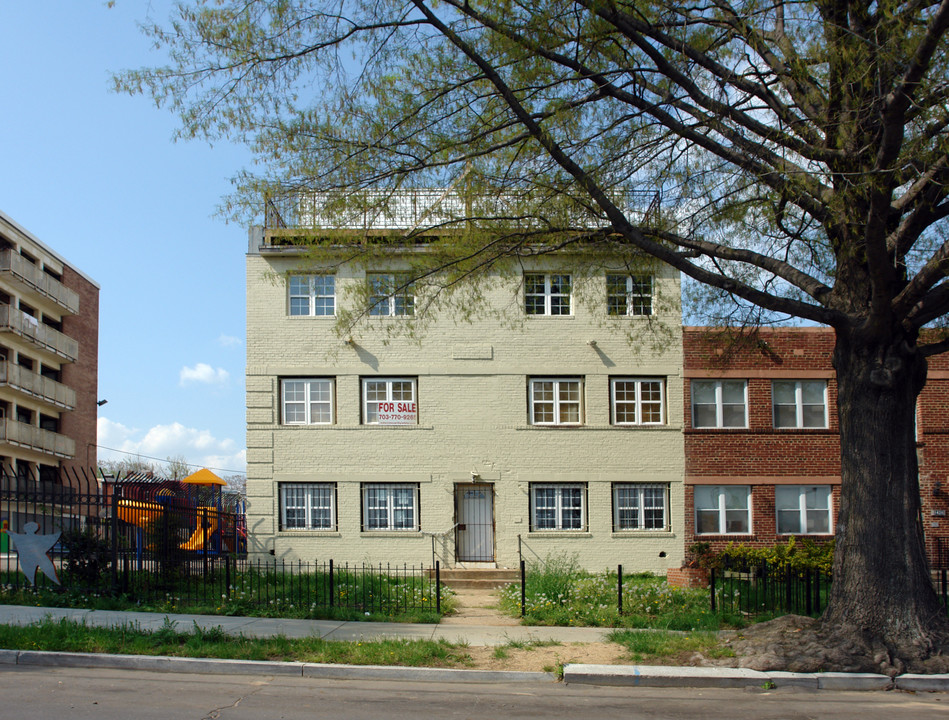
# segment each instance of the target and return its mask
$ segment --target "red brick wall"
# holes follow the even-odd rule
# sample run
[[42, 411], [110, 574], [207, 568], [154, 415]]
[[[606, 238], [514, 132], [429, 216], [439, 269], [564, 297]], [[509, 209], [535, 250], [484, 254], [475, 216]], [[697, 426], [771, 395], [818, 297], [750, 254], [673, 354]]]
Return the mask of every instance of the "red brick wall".
[[[789, 484], [831, 484], [833, 489], [833, 514], [835, 521], [839, 502], [840, 451], [836, 407], [836, 385], [832, 371], [833, 334], [823, 329], [761, 329], [754, 333], [723, 332], [709, 328], [684, 328], [686, 486], [685, 491], [686, 545], [699, 540], [719, 549], [732, 542], [764, 547], [787, 541], [790, 536], [776, 534], [775, 496], [773, 478], [781, 478]], [[750, 485], [751, 491], [751, 535], [694, 535], [694, 488], [696, 484], [715, 484], [721, 483]], [[729, 378], [746, 380], [748, 391], [748, 429], [696, 429], [691, 426], [691, 380], [699, 378]], [[828, 428], [817, 430], [777, 430], [772, 426], [771, 379], [825, 379], [828, 391]], [[827, 540], [829, 536], [806, 536], [817, 542]]]
[[[711, 542], [714, 549], [732, 542], [766, 547], [789, 539], [775, 534], [774, 483], [768, 478], [781, 478], [796, 484], [832, 484], [834, 520], [839, 508], [840, 452], [836, 389], [832, 365], [834, 338], [832, 330], [817, 328], [761, 329], [754, 333], [726, 333], [710, 328], [685, 328], [683, 339], [685, 382], [686, 546], [697, 540]], [[920, 397], [918, 419], [921, 500], [927, 550], [934, 565], [949, 566], [949, 355], [931, 357], [929, 379]], [[694, 535], [694, 488], [696, 483], [713, 484], [720, 478], [723, 483], [752, 485], [752, 535]], [[748, 382], [749, 427], [745, 429], [693, 429], [691, 422], [690, 378], [745, 378]], [[770, 382], [779, 378], [792, 379], [825, 378], [828, 384], [828, 428], [824, 430], [779, 430], [773, 429]], [[937, 547], [944, 547], [945, 556], [937, 557]]]
[[92, 469], [96, 466], [98, 366], [99, 289], [71, 268], [65, 265], [63, 275], [63, 284], [79, 294], [79, 314], [63, 317], [63, 332], [78, 341], [79, 353], [77, 362], [63, 364], [61, 379], [64, 384], [75, 389], [77, 396], [76, 408], [63, 414], [60, 433], [74, 438], [76, 445], [76, 455], [74, 460], [62, 462], [63, 466], [79, 469]]

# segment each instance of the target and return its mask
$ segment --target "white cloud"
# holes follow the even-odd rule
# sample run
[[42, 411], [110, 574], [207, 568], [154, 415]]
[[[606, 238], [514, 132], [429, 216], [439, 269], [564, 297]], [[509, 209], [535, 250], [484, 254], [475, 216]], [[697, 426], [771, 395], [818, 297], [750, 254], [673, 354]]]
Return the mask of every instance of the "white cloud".
[[211, 384], [225, 384], [229, 378], [229, 373], [222, 368], [215, 369], [205, 363], [200, 363], [190, 368], [186, 366], [181, 369], [179, 375], [179, 384], [183, 386], [194, 383]]
[[192, 466], [215, 468], [219, 475], [223, 471], [244, 472], [246, 467], [246, 450], [229, 438], [215, 438], [210, 431], [187, 427], [177, 422], [167, 425], [157, 425], [145, 431], [125, 426], [101, 416], [97, 423], [99, 449], [98, 454], [100, 461], [119, 460], [138, 455], [147, 460], [157, 458], [159, 462], [171, 457], [181, 457]]
[[238, 337], [221, 334], [217, 340], [218, 344], [224, 347], [240, 347], [243, 343], [242, 339]]

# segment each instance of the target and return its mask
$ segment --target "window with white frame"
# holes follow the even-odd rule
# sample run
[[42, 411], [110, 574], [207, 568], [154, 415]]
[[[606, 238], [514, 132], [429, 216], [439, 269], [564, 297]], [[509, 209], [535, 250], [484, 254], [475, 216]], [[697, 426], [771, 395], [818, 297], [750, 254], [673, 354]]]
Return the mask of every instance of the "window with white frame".
[[669, 486], [664, 484], [624, 483], [614, 483], [613, 488], [613, 531], [638, 530], [665, 530], [669, 528], [668, 515], [668, 502]]
[[336, 483], [307, 483], [279, 483], [280, 525], [281, 530], [318, 530], [331, 531], [336, 529]]
[[826, 485], [798, 486], [787, 486], [777, 485], [775, 489], [775, 498], [777, 534], [832, 534], [832, 496], [831, 487]]
[[796, 381], [774, 380], [772, 384], [773, 419], [775, 428], [827, 428], [827, 389], [825, 380], [802, 380]]
[[530, 417], [532, 425], [578, 425], [583, 423], [583, 382], [581, 378], [530, 378], [529, 383]]
[[664, 380], [656, 378], [611, 378], [612, 422], [616, 425], [633, 425], [664, 424]]
[[693, 380], [691, 384], [691, 396], [693, 416], [693, 428], [747, 428], [747, 382], [743, 380]]
[[586, 485], [574, 483], [533, 483], [530, 487], [531, 509], [531, 531], [556, 530], [582, 531], [586, 529]]
[[289, 310], [290, 316], [335, 316], [335, 277], [330, 274], [320, 274], [318, 275], [292, 275], [288, 277]]
[[414, 316], [415, 304], [414, 291], [410, 284], [410, 278], [408, 274], [402, 273], [370, 273], [366, 275], [369, 286], [369, 315], [374, 316]]
[[695, 527], [696, 534], [749, 534], [751, 530], [751, 486], [713, 486], [697, 485], [694, 489]]
[[652, 315], [653, 309], [653, 278], [648, 275], [607, 275], [607, 311], [609, 315], [618, 316], [645, 316]]
[[416, 396], [417, 379], [413, 378], [363, 378], [362, 384], [363, 400], [363, 423], [373, 425], [415, 425], [418, 421], [418, 406]]
[[334, 420], [334, 380], [329, 378], [290, 378], [281, 380], [282, 412], [283, 424], [293, 425], [333, 424]]
[[525, 308], [526, 314], [531, 315], [562, 316], [571, 314], [571, 303], [572, 283], [570, 274], [557, 274], [525, 273], [524, 278]]
[[418, 496], [418, 485], [409, 483], [365, 483], [362, 487], [362, 514], [364, 531], [417, 531], [419, 527]]

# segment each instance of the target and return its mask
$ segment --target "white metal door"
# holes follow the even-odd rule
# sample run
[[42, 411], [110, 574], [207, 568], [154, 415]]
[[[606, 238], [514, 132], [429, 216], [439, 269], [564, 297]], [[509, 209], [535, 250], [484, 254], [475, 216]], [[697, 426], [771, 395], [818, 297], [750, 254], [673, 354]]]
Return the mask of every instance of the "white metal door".
[[478, 562], [494, 562], [493, 486], [489, 484], [457, 484], [456, 489], [457, 527], [457, 548], [459, 561]]

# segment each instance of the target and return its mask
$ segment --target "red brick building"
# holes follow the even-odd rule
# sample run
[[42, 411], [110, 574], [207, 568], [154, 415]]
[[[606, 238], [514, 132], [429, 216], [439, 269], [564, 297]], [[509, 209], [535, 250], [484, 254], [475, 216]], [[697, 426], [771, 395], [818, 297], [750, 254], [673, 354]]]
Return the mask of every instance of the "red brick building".
[[[823, 541], [833, 538], [840, 498], [840, 452], [835, 373], [832, 366], [833, 332], [822, 328], [760, 329], [753, 333], [724, 332], [713, 328], [684, 328], [685, 456], [686, 547], [699, 540], [719, 549], [730, 542], [767, 547], [794, 537]], [[949, 562], [949, 486], [949, 358], [938, 356], [930, 360], [929, 381], [920, 398], [918, 416], [921, 497], [928, 552], [935, 568]]]

